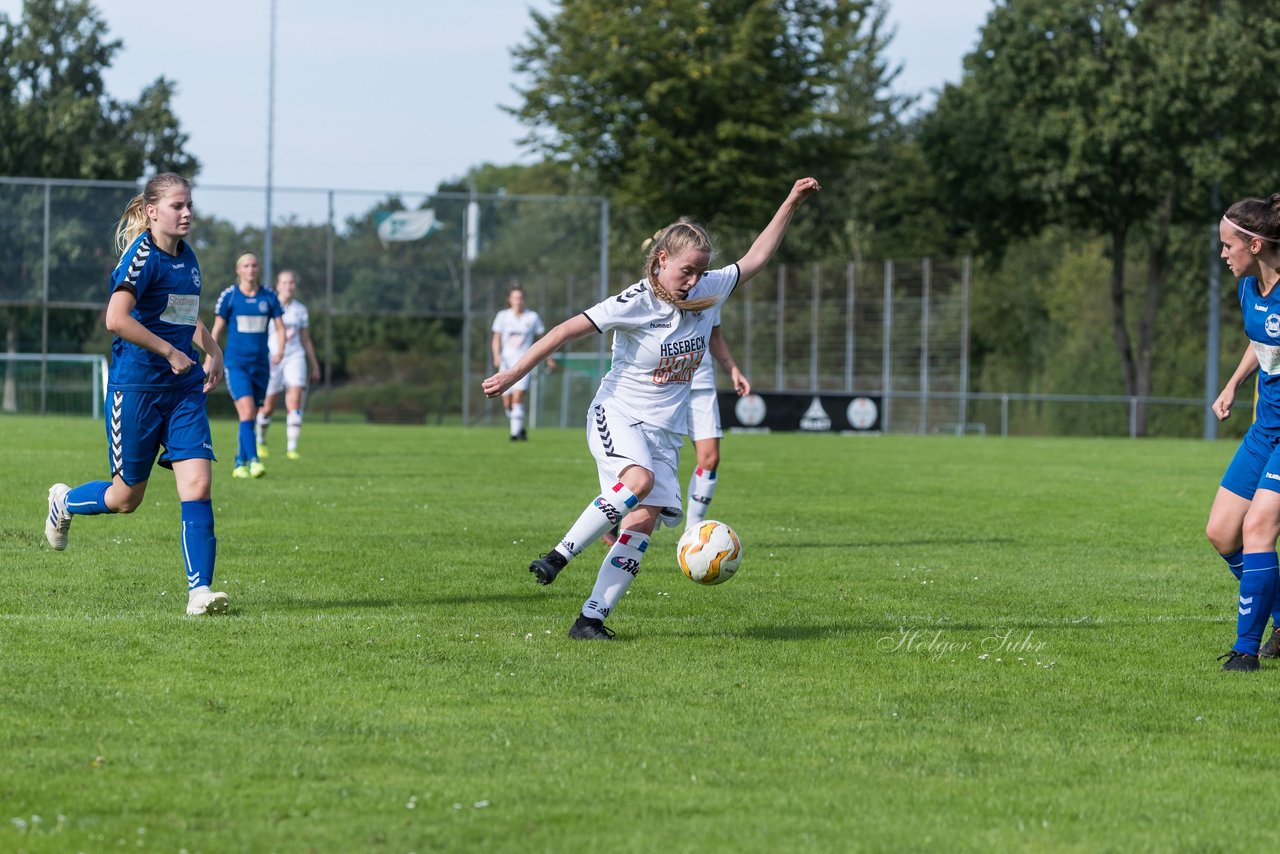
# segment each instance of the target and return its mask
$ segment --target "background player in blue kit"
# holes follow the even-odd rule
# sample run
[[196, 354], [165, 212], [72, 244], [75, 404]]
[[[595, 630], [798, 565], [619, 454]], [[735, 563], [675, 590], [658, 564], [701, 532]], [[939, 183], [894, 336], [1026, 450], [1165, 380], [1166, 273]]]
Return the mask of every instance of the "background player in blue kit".
[[709, 271], [713, 248], [704, 229], [691, 223], [673, 223], [652, 244], [640, 282], [556, 326], [512, 366], [482, 381], [488, 398], [503, 394], [560, 346], [594, 332], [614, 331], [611, 368], [600, 384], [587, 419], [587, 443], [596, 462], [600, 491], [553, 549], [528, 567], [540, 584], [551, 584], [567, 563], [619, 521], [620, 532], [601, 565], [591, 593], [569, 631], [570, 639], [609, 640], [614, 633], [603, 625], [635, 577], [658, 520], [676, 526], [683, 515], [678, 475], [679, 453], [687, 427], [690, 382], [707, 349], [716, 307], [766, 265], [780, 244], [796, 209], [820, 187], [812, 177], [797, 180], [772, 219], [738, 263]]
[[[245, 253], [236, 261], [237, 284], [226, 288], [218, 298], [212, 334], [219, 342], [224, 329], [228, 333], [225, 354], [228, 389], [235, 403], [239, 422], [237, 451], [233, 476], [240, 478], [261, 477], [266, 470], [258, 458], [255, 427], [257, 413], [264, 401], [269, 383], [271, 366], [280, 362], [286, 350], [286, 330], [282, 318], [284, 311], [275, 293], [260, 286], [258, 258], [251, 253]], [[272, 325], [278, 338], [274, 356], [270, 352], [268, 340], [269, 329]]]
[[[107, 388], [106, 426], [111, 481], [91, 481], [72, 488], [60, 482], [50, 487], [45, 534], [52, 549], [65, 550], [72, 516], [132, 512], [141, 505], [158, 451], [160, 466], [173, 470], [181, 507], [181, 550], [188, 577], [188, 615], [221, 614], [230, 607], [226, 593], [211, 591], [216, 551], [211, 495], [211, 463], [214, 459], [205, 396], [222, 379], [222, 352], [199, 318], [201, 276], [196, 256], [187, 242], [192, 216], [190, 183], [174, 173], [161, 173], [148, 180], [143, 193], [131, 200], [118, 224], [117, 245], [123, 252], [110, 280], [111, 293], [106, 312], [106, 327], [115, 334]], [[193, 343], [207, 354], [201, 368]]]
[[[1231, 205], [1220, 224], [1221, 256], [1238, 280], [1238, 291], [1249, 348], [1212, 408], [1220, 421], [1229, 417], [1238, 387], [1256, 371], [1258, 375], [1256, 418], [1226, 470], [1210, 512], [1206, 534], [1240, 582], [1237, 640], [1225, 657], [1224, 671], [1250, 671], [1259, 669], [1260, 644], [1280, 586], [1276, 544], [1280, 529], [1280, 288], [1280, 193], [1267, 199], [1247, 199]], [[1274, 632], [1263, 655], [1275, 658], [1280, 642]]]

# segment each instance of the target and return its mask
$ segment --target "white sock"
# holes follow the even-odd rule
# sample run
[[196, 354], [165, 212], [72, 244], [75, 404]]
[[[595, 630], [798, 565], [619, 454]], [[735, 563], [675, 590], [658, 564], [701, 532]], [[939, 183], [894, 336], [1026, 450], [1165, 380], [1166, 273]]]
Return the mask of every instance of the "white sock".
[[266, 434], [271, 422], [270, 416], [265, 416], [260, 414], [256, 416], [255, 429], [255, 437], [257, 444], [265, 444]]
[[524, 427], [524, 403], [519, 403], [512, 406], [509, 414], [511, 429], [511, 436], [517, 436]]
[[287, 451], [296, 451], [303, 419], [303, 414], [301, 410], [296, 410], [288, 413], [286, 420], [286, 425]]
[[622, 483], [618, 482], [615, 486], [598, 496], [587, 506], [560, 543], [554, 548], [567, 560], [572, 559], [597, 540], [603, 533], [621, 520], [638, 502], [637, 497]]
[[612, 546], [600, 568], [596, 582], [589, 598], [583, 606], [582, 613], [586, 617], [604, 620], [614, 610], [638, 572], [641, 560], [649, 542], [649, 534], [628, 530], [620, 533], [618, 541]]
[[688, 491], [686, 518], [686, 528], [696, 525], [705, 518], [717, 484], [716, 471], [696, 467], [689, 482]]

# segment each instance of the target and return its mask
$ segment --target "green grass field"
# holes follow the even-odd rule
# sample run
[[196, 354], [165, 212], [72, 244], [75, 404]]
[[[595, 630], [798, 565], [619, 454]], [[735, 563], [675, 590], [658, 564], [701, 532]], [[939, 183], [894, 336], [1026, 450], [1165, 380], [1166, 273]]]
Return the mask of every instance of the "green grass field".
[[102, 425], [88, 419], [0, 418], [0, 851], [536, 851], [1237, 850], [1240, 815], [1265, 806], [1277, 754], [1267, 735], [1280, 691], [1280, 664], [1256, 674], [1222, 674], [1216, 659], [1234, 640], [1234, 581], [1202, 537], [1205, 514], [1234, 445], [1227, 442], [760, 435], [727, 437], [713, 513], [740, 531], [746, 559], [730, 584], [701, 589], [674, 568], [675, 531], [659, 532], [629, 593], [610, 621], [617, 643], [570, 642], [564, 635], [591, 587], [604, 547], [594, 546], [546, 589], [533, 584], [526, 562], [552, 546], [595, 491], [595, 472], [579, 430], [544, 430], [513, 446], [500, 430], [307, 424], [301, 462], [283, 461], [281, 426], [264, 480], [232, 481], [234, 424], [215, 421], [218, 587], [232, 596], [228, 618], [187, 618], [172, 475], [157, 468], [145, 505], [132, 516], [77, 518], [65, 553], [48, 549], [42, 530], [48, 484], [101, 478], [106, 463]]

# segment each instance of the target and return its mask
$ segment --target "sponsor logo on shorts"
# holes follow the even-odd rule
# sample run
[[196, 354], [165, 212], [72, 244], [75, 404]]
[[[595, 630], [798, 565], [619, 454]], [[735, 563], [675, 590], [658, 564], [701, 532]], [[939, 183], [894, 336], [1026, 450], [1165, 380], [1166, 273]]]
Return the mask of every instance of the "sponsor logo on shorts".
[[1280, 480], [1280, 474], [1277, 474], [1269, 472], [1265, 472], [1264, 475], [1265, 478], [1275, 480]]

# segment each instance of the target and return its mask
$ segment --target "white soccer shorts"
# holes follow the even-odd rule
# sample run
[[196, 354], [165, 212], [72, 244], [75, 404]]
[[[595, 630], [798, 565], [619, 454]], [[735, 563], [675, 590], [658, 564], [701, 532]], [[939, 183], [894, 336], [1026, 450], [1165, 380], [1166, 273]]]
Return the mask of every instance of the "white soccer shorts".
[[296, 387], [307, 388], [308, 382], [307, 361], [304, 354], [301, 358], [297, 357], [283, 359], [279, 364], [272, 365], [267, 390], [267, 395], [276, 395], [282, 392], [286, 387], [291, 388]]
[[588, 448], [596, 460], [601, 491], [609, 490], [618, 482], [620, 473], [630, 465], [639, 465], [654, 474], [654, 485], [649, 495], [639, 503], [660, 508], [662, 523], [673, 528], [683, 519], [681, 486], [678, 481], [679, 454], [684, 440], [681, 434], [634, 420], [615, 411], [610, 411], [607, 404], [594, 404], [588, 414], [587, 425]]
[[721, 439], [723, 435], [716, 390], [712, 389], [695, 389], [691, 391], [688, 424], [688, 434], [692, 440], [697, 441], [705, 439]]

